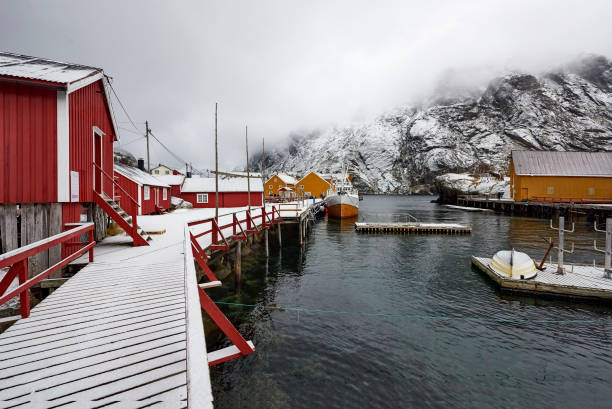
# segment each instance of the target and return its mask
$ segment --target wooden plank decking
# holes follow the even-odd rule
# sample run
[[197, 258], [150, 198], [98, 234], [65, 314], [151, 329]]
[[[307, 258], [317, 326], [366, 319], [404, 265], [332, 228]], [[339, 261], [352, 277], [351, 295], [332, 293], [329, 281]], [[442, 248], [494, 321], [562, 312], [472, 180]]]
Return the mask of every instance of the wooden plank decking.
[[369, 233], [402, 233], [406, 234], [410, 233], [427, 234], [467, 234], [471, 233], [471, 227], [453, 223], [431, 223], [409, 222], [388, 222], [382, 223], [362, 222], [355, 223], [356, 232]]
[[[144, 262], [142, 257], [130, 262], [111, 263], [103, 262], [89, 264], [33, 309], [29, 318], [20, 320], [0, 336], [0, 408], [24, 407], [45, 408], [49, 407], [84, 408], [102, 407], [117, 408], [159, 407], [176, 408], [186, 407], [190, 372], [198, 384], [189, 389], [193, 395], [189, 407], [205, 408], [212, 407], [212, 400], [200, 308], [197, 298], [197, 286], [193, 264], [188, 269], [178, 247], [177, 256], [169, 260]], [[186, 275], [188, 270], [193, 273], [193, 278]]]
[[612, 279], [605, 278], [602, 268], [595, 268], [591, 266], [579, 265], [571, 266], [566, 266], [566, 273], [562, 275], [556, 274], [557, 266], [553, 264], [545, 263], [543, 271], [538, 271], [535, 278], [527, 280], [510, 279], [500, 275], [488, 267], [491, 258], [477, 257], [473, 256], [471, 260], [473, 265], [486, 274], [498, 284], [503, 289], [521, 292], [559, 296], [585, 298], [606, 301], [612, 301]]

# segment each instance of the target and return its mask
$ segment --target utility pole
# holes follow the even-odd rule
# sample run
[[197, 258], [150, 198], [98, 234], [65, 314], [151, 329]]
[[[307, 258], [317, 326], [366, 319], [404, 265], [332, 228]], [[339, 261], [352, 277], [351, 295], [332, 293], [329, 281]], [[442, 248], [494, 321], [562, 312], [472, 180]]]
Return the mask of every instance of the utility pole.
[[264, 184], [266, 180], [265, 177], [264, 169], [265, 161], [265, 138], [262, 138], [262, 154], [261, 171], [262, 179]]
[[149, 138], [150, 130], [148, 125], [148, 121], [145, 122], [146, 128], [146, 133], [147, 153], [147, 170], [150, 174], [151, 167], [150, 169], [150, 157], [149, 142]]
[[251, 205], [251, 200], [250, 179], [249, 161], [248, 146], [248, 126], [245, 126], [245, 130], [246, 150], [246, 164], [247, 176], [248, 196], [248, 208], [250, 211]]
[[219, 190], [218, 181], [218, 127], [217, 123], [218, 109], [218, 103], [215, 103], [215, 187], [216, 185], [215, 200], [216, 204], [215, 209], [215, 218], [218, 223], [219, 211], [219, 197], [218, 192], [219, 194], [218, 188]]

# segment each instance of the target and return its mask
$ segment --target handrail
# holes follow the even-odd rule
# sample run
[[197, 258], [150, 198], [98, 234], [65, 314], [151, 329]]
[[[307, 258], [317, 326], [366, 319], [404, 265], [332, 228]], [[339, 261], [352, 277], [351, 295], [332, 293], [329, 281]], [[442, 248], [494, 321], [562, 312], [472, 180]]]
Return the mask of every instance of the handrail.
[[[78, 227], [69, 230], [0, 255], [0, 268], [11, 266], [0, 282], [0, 306], [18, 295], [20, 298], [20, 310], [22, 318], [27, 318], [30, 314], [30, 298], [29, 289], [55, 271], [75, 260], [86, 252], [89, 252], [89, 261], [93, 263], [93, 250], [95, 243], [93, 234], [94, 230], [94, 223], [85, 223]], [[75, 237], [88, 232], [88, 242], [82, 243], [74, 243], [85, 245], [82, 248], [78, 249], [69, 256], [63, 259], [54, 265], [41, 272], [34, 277], [28, 279], [28, 258], [59, 244], [61, 244]], [[16, 277], [19, 282], [19, 286], [8, 293], [4, 294]], [[70, 223], [70, 228], [74, 225]]]
[[98, 168], [106, 177], [110, 179], [113, 184], [120, 188], [121, 191], [124, 192], [133, 203], [138, 206], [138, 201], [135, 200], [123, 187], [104, 171], [101, 167], [94, 163], [93, 162], [94, 167]]

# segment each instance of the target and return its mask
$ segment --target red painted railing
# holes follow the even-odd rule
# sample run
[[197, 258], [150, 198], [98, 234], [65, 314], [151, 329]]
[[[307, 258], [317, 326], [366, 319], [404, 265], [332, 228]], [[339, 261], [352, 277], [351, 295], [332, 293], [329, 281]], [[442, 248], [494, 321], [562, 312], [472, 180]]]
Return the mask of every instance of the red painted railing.
[[[282, 221], [279, 210], [274, 205], [270, 211], [262, 206], [260, 214], [255, 215], [249, 210], [232, 213], [220, 217], [226, 219], [231, 217], [231, 222], [220, 226], [216, 217], [187, 223], [185, 238], [190, 244], [185, 243], [185, 251], [186, 263], [193, 265], [194, 261], [198, 263], [210, 282], [198, 286], [198, 296], [201, 307], [233, 343], [233, 347], [225, 348], [221, 351], [216, 351], [208, 358], [210, 366], [241, 356], [247, 355], [255, 351], [251, 341], [246, 341], [238, 331], [202, 288], [221, 284], [207, 264], [208, 256], [204, 249], [217, 250], [229, 250], [231, 241], [239, 241], [246, 240], [249, 235], [260, 231], [259, 227], [265, 228]], [[197, 239], [210, 235], [210, 244], [203, 249]], [[222, 232], [231, 228], [232, 236], [228, 240]], [[191, 228], [197, 226], [206, 230], [196, 233], [192, 232]], [[192, 273], [188, 268], [185, 273], [195, 275], [195, 269]]]
[[[131, 196], [116, 180], [105, 172], [101, 167], [94, 163], [93, 164], [94, 168], [97, 168], [114, 186], [119, 188], [132, 203], [133, 212], [130, 214], [131, 220], [131, 235], [134, 241], [134, 245], [149, 245], [144, 239], [138, 239], [140, 236], [138, 232], [138, 227], [137, 220], [139, 205], [138, 201]], [[116, 211], [108, 206], [104, 206], [103, 204], [99, 203], [104, 209], [107, 213], [109, 212]], [[123, 228], [126, 226], [120, 226]], [[128, 233], [127, 229], [125, 233]], [[115, 200], [115, 197], [112, 198]]]
[[[30, 313], [30, 304], [29, 289], [55, 271], [75, 260], [83, 254], [89, 251], [89, 261], [93, 263], [93, 248], [95, 244], [93, 235], [94, 223], [69, 223], [64, 226], [71, 228], [61, 233], [0, 255], [0, 268], [10, 267], [0, 282], [0, 306], [16, 296], [20, 296], [20, 311], [22, 318], [27, 318]], [[66, 243], [72, 245], [79, 245], [83, 246], [64, 259], [28, 280], [28, 258], [57, 245], [86, 233], [88, 234], [88, 242], [82, 243]], [[4, 294], [16, 277], [19, 282], [19, 286], [6, 294]]]
[[[230, 223], [219, 225], [218, 221], [214, 218], [210, 218], [202, 220], [189, 222], [187, 227], [202, 226], [207, 230], [196, 233], [191, 233], [191, 241], [197, 243], [197, 239], [210, 235], [211, 243], [207, 248], [211, 250], [229, 250], [229, 243], [222, 231], [232, 228], [232, 233], [231, 240], [245, 240], [249, 234], [253, 234], [259, 232], [261, 228], [265, 228], [282, 221], [280, 211], [273, 205], [269, 211], [265, 206], [260, 208], [260, 213], [255, 215], [249, 210], [236, 212], [220, 216], [225, 219], [230, 215], [232, 219]], [[239, 218], [242, 213], [244, 218]], [[197, 262], [198, 257], [194, 255]], [[244, 223], [246, 228], [242, 228]]]

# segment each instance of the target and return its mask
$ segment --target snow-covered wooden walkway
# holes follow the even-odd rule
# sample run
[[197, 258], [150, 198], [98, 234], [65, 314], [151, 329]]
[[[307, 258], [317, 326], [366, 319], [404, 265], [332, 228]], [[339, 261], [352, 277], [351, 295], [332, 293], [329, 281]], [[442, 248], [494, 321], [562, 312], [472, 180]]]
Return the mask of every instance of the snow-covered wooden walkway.
[[95, 408], [99, 407], [122, 408], [156, 407], [163, 408], [212, 408], [212, 398], [202, 320], [193, 260], [185, 251], [185, 220], [210, 215], [198, 210], [171, 215], [143, 217], [142, 224], [153, 228], [162, 225], [167, 229], [166, 234], [154, 237], [149, 247], [132, 247], [130, 237], [119, 236], [106, 239], [95, 248], [95, 261], [89, 264], [33, 309], [29, 318], [20, 320], [0, 335], [0, 408], [26, 407], [31, 408]]

